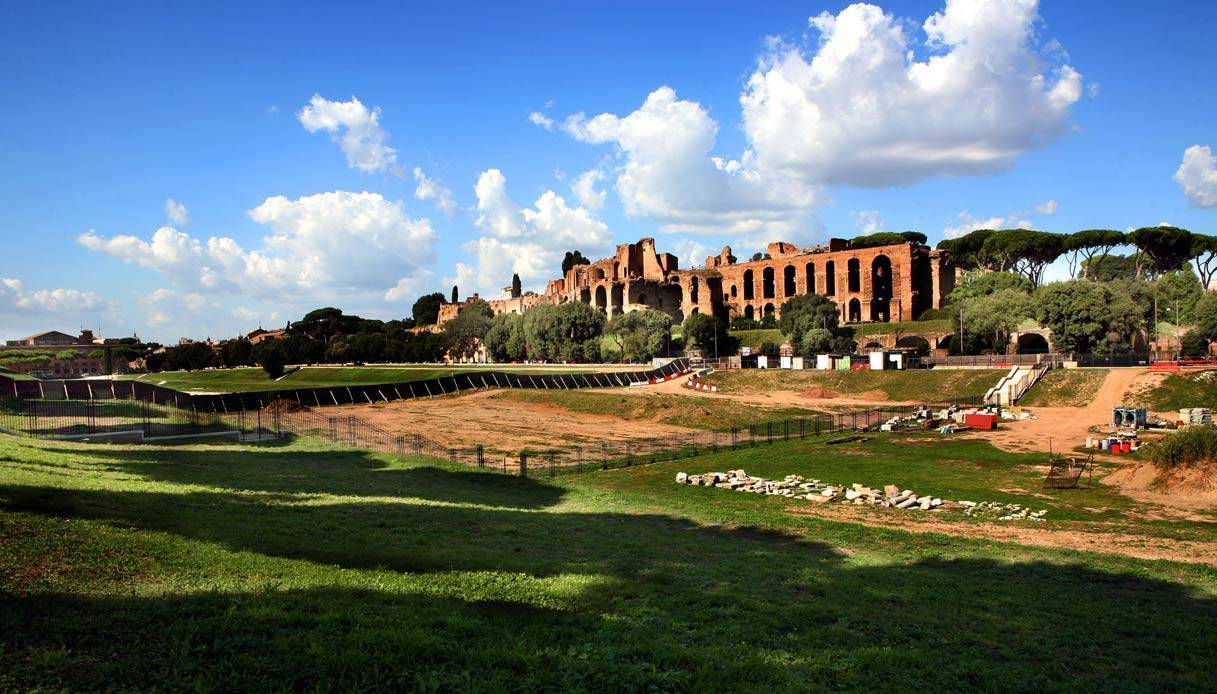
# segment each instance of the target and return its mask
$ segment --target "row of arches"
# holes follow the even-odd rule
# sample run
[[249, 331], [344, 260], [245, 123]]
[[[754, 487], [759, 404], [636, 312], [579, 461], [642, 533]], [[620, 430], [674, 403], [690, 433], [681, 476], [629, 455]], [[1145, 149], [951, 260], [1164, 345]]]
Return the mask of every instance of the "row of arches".
[[[870, 264], [871, 296], [880, 299], [890, 299], [893, 293], [892, 266], [891, 260], [885, 255], [877, 255]], [[818, 291], [816, 262], [807, 262], [804, 267], [804, 293], [821, 293], [827, 296], [835, 296], [837, 287], [836, 261], [830, 260], [824, 264], [822, 279], [823, 291]], [[750, 268], [743, 272], [740, 288], [733, 284], [729, 288], [729, 296], [735, 300], [741, 294], [744, 301], [756, 300], [756, 273]], [[846, 292], [856, 294], [862, 291], [862, 270], [859, 258], [850, 258], [846, 266]], [[794, 264], [788, 264], [782, 268], [782, 298], [788, 298], [799, 294], [797, 278], [799, 268]], [[764, 267], [760, 275], [760, 298], [765, 299], [777, 298], [776, 287], [775, 267]]]

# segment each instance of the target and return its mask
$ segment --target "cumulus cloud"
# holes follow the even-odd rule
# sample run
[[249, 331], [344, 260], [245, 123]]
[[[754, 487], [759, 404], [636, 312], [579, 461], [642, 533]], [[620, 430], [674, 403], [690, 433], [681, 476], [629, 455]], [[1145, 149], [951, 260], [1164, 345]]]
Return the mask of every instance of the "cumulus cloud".
[[185, 205], [171, 198], [167, 198], [165, 203], [164, 210], [166, 218], [170, 225], [181, 227], [189, 225], [190, 219], [188, 211]]
[[436, 236], [428, 220], [408, 218], [401, 202], [389, 201], [378, 193], [337, 191], [289, 199], [283, 196], [270, 197], [248, 213], [251, 219], [270, 228], [259, 249], [247, 250], [230, 237], [211, 237], [204, 242], [172, 227], [161, 227], [147, 241], [131, 234], [103, 237], [90, 230], [77, 238], [83, 247], [162, 273], [178, 289], [234, 292], [262, 298], [332, 297], [336, 292], [354, 296], [380, 296], [433, 260]]
[[414, 192], [415, 199], [426, 201], [431, 201], [449, 218], [453, 217], [458, 207], [452, 196], [452, 191], [427, 176], [420, 167], [414, 167], [413, 174], [416, 185]]
[[658, 219], [661, 231], [744, 235], [763, 233], [775, 237], [790, 236], [806, 226], [808, 212], [816, 200], [816, 191], [803, 183], [756, 167], [750, 152], [735, 161], [713, 155], [719, 125], [698, 102], [679, 99], [674, 89], [664, 86], [650, 93], [640, 108], [624, 116], [605, 112], [589, 119], [581, 112], [568, 117], [561, 127], [579, 142], [616, 144], [624, 161], [617, 173], [615, 187], [628, 216]]
[[203, 295], [197, 292], [180, 292], [170, 288], [159, 288], [143, 296], [139, 301], [144, 319], [149, 326], [162, 327], [172, 324], [188, 324], [192, 322], [184, 319], [188, 316], [194, 316], [211, 309], [217, 308], [218, 304], [209, 300]]
[[552, 131], [554, 126], [554, 120], [550, 117], [539, 111], [534, 111], [529, 114], [528, 118], [529, 122], [542, 128], [548, 131]]
[[401, 176], [401, 169], [397, 162], [397, 150], [386, 144], [389, 134], [381, 127], [379, 120], [381, 112], [379, 108], [370, 110], [354, 96], [347, 102], [330, 101], [315, 93], [307, 104], [297, 113], [298, 119], [308, 132], [313, 133], [324, 130], [346, 155], [348, 166], [366, 172], [390, 172]]
[[1034, 208], [1037, 213], [1048, 216], [1054, 215], [1057, 211], [1059, 206], [1057, 201], [1052, 199], [1036, 204]]
[[593, 211], [598, 210], [604, 205], [608, 191], [596, 190], [596, 184], [605, 178], [603, 172], [598, 169], [593, 169], [585, 172], [575, 179], [571, 186], [572, 191], [581, 206]]
[[1197, 207], [1217, 207], [1217, 159], [1209, 146], [1193, 145], [1186, 149], [1181, 164], [1172, 178], [1180, 186], [1191, 205]]
[[542, 288], [541, 283], [558, 275], [564, 251], [578, 249], [590, 257], [609, 252], [612, 247], [612, 235], [607, 226], [585, 207], [570, 207], [564, 198], [550, 189], [542, 193], [532, 207], [519, 207], [507, 193], [507, 179], [499, 169], [487, 169], [480, 174], [474, 189], [477, 200], [475, 225], [488, 235], [462, 245], [462, 250], [473, 258], [473, 262], [457, 264], [455, 281], [467, 294], [471, 290], [493, 294], [510, 280], [512, 273], [518, 273], [523, 281], [538, 289]]
[[852, 212], [857, 227], [862, 234], [871, 234], [883, 230], [884, 223], [881, 217], [877, 211], [867, 210]]
[[965, 210], [958, 215], [960, 225], [944, 227], [943, 233], [945, 239], [954, 239], [964, 236], [973, 231], [983, 229], [996, 229], [1018, 228], [1029, 229], [1034, 226], [1027, 220], [1018, 218], [1017, 213], [1001, 217], [993, 217], [982, 219], [978, 219]]
[[0, 278], [0, 314], [38, 314], [42, 313], [59, 314], [67, 312], [97, 309], [103, 305], [101, 300], [94, 292], [86, 292], [74, 289], [64, 289], [60, 288], [45, 290], [27, 291], [21, 280], [14, 278]]
[[[1039, 50], [1035, 36], [1038, 0], [948, 0], [943, 10], [930, 16], [921, 26], [924, 42], [910, 36], [909, 25], [873, 5], [853, 4], [836, 15], [824, 13], [809, 19], [820, 40], [812, 52], [774, 40], [740, 97], [746, 134], [760, 170], [778, 171], [816, 183], [874, 186], [905, 184], [930, 177], [992, 173], [1010, 168], [1017, 157], [1067, 132], [1070, 109], [1082, 95], [1082, 76], [1062, 60], [1068, 56], [1061, 50]], [[923, 61], [916, 58], [919, 49], [928, 56]]]

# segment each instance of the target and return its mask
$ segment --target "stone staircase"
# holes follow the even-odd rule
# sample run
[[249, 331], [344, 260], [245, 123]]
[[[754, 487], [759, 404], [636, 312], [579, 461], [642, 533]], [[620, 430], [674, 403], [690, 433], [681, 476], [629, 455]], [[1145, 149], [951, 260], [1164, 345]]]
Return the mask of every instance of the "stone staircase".
[[1000, 379], [996, 385], [987, 391], [984, 398], [986, 403], [1002, 406], [1008, 406], [1013, 405], [1052, 368], [1051, 362], [1032, 365], [1015, 365]]

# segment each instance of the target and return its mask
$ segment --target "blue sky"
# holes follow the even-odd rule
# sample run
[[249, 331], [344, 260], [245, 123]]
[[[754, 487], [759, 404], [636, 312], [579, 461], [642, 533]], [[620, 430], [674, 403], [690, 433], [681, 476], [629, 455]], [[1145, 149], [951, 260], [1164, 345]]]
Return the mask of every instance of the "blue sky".
[[616, 244], [651, 235], [691, 266], [728, 242], [740, 256], [780, 238], [804, 244], [872, 229], [920, 230], [935, 240], [977, 225], [1028, 226], [1054, 231], [1170, 224], [1217, 233], [1217, 178], [1210, 148], [1217, 147], [1217, 45], [1211, 39], [1217, 5], [1207, 2], [1166, 3], [954, 0], [850, 7], [847, 3], [617, 3], [610, 6], [423, 3], [348, 6], [283, 4], [121, 3], [8, 4], [0, 9], [0, 77], [7, 99], [0, 118], [4, 141], [0, 171], [0, 338], [99, 324], [106, 335], [223, 337], [288, 320], [322, 304], [385, 319], [406, 316], [417, 294], [452, 287], [492, 294], [519, 271], [527, 286], [541, 290], [569, 247], [599, 258]]

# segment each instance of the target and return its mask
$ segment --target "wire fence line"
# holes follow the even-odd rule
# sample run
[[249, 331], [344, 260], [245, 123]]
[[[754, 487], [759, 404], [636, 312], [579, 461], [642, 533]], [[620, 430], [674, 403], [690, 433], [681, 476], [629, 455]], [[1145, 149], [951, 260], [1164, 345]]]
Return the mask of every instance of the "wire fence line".
[[[295, 407], [281, 401], [261, 410], [220, 413], [183, 409], [141, 401], [119, 400], [59, 400], [55, 401], [0, 399], [0, 429], [10, 434], [40, 438], [104, 440], [149, 440], [202, 436], [231, 435], [242, 441], [274, 439], [293, 436], [319, 439], [346, 446], [392, 454], [443, 459], [506, 474], [522, 476], [553, 476], [633, 466], [780, 442], [871, 429], [894, 418], [910, 416], [925, 408], [940, 408], [946, 404], [885, 406], [791, 418], [780, 418], [727, 429], [692, 431], [676, 436], [633, 437], [608, 440], [590, 438], [565, 445], [508, 450], [482, 444], [454, 447], [415, 433], [393, 433], [354, 415], [330, 415], [305, 407]], [[954, 404], [980, 405], [978, 398], [966, 398]]]

